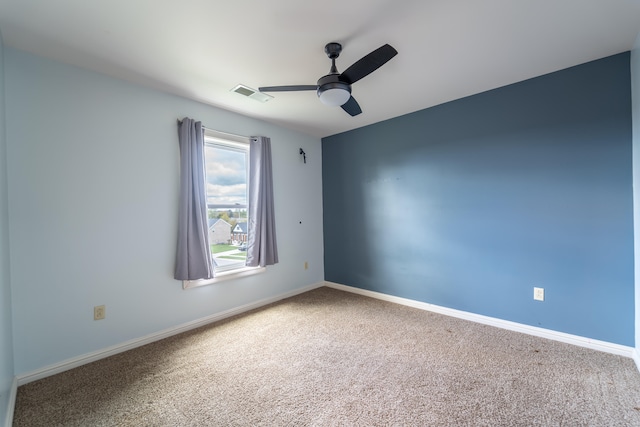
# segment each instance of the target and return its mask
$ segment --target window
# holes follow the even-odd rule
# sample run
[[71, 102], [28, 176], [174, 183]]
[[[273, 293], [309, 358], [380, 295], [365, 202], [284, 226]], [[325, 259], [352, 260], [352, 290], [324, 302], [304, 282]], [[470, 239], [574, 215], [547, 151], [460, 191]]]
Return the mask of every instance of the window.
[[201, 122], [185, 117], [182, 121], [178, 121], [180, 154], [180, 182], [177, 249], [174, 279], [182, 281], [184, 289], [262, 272], [268, 266], [278, 263], [273, 194], [273, 186], [270, 138], [263, 136], [243, 137], [226, 134], [202, 128]]
[[245, 268], [247, 241], [248, 209], [249, 155], [249, 139], [221, 134], [206, 129], [204, 139], [204, 153], [206, 169], [206, 192], [207, 202], [208, 232], [211, 254], [216, 274]]

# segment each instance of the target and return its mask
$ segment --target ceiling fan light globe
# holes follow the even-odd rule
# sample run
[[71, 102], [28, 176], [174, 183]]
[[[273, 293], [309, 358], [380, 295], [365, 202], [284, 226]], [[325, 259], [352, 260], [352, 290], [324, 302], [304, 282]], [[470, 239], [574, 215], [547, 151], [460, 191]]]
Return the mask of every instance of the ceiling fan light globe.
[[349, 99], [351, 95], [349, 91], [343, 88], [337, 87], [333, 88], [327, 89], [319, 93], [319, 97], [322, 103], [328, 106], [336, 107], [341, 106], [346, 103]]

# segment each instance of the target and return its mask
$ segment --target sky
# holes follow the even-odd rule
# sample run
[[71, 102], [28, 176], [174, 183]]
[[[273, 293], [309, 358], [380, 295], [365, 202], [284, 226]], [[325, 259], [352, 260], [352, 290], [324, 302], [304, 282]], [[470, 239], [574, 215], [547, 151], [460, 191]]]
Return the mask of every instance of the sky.
[[233, 151], [205, 144], [206, 171], [207, 191], [207, 200], [208, 204], [223, 204], [230, 205], [239, 204], [247, 206], [247, 170], [248, 152]]

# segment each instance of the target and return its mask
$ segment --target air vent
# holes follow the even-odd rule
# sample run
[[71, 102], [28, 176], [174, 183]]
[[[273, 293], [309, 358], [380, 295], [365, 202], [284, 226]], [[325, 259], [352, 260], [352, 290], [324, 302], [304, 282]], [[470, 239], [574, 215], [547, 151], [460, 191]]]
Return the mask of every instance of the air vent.
[[244, 85], [239, 84], [230, 90], [244, 96], [248, 97], [261, 102], [266, 102], [274, 97], [260, 92]]

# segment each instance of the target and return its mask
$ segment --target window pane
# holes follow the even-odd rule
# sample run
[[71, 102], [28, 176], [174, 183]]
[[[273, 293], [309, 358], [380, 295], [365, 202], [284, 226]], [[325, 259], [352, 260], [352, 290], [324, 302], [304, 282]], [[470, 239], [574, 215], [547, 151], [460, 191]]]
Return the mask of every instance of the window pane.
[[205, 144], [209, 237], [211, 251], [216, 271], [221, 271], [244, 267], [246, 259], [247, 225], [247, 205], [248, 147], [232, 147], [216, 144]]
[[205, 144], [205, 150], [207, 185], [207, 205], [240, 206], [246, 207], [247, 203], [247, 154], [246, 150], [242, 150], [232, 149], [215, 145]]

